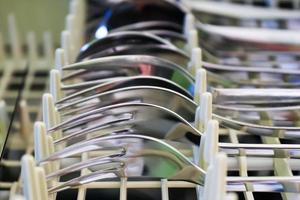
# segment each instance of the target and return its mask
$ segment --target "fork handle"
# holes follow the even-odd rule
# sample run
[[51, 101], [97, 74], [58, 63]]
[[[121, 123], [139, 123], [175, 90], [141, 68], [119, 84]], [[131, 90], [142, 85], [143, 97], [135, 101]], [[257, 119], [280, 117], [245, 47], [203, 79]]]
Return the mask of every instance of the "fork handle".
[[243, 192], [247, 191], [252, 192], [283, 192], [296, 193], [300, 193], [300, 176], [295, 176], [287, 177], [289, 176], [283, 177], [284, 176], [280, 177], [227, 177], [227, 191], [232, 192]]

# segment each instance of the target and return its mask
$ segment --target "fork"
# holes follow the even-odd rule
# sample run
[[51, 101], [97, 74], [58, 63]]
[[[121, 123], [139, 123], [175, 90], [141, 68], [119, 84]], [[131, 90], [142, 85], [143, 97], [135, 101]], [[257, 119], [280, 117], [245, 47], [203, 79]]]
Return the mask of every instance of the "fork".
[[61, 90], [71, 90], [73, 92], [55, 102], [57, 106], [58, 105], [69, 103], [75, 100], [75, 101], [83, 98], [101, 93], [116, 89], [127, 87], [136, 86], [155, 86], [172, 90], [177, 92], [191, 99], [192, 99], [192, 92], [187, 90], [175, 83], [167, 79], [159, 77], [151, 76], [134, 76], [130, 77], [125, 77], [114, 81], [110, 81], [105, 83], [99, 84], [96, 83], [91, 85], [82, 84], [77, 86], [78, 87], [68, 85], [68, 86], [63, 85]]
[[[61, 138], [57, 138], [54, 142], [56, 144], [71, 141], [71, 143], [77, 143], [89, 134], [89, 138], [95, 138], [113, 134], [141, 134], [158, 138], [182, 142], [188, 144], [190, 143], [199, 145], [201, 138], [203, 134], [200, 132], [191, 124], [179, 115], [163, 107], [155, 105], [142, 103], [125, 103], [121, 104], [117, 104], [90, 111], [84, 113], [69, 119], [54, 127], [48, 130], [48, 133], [51, 134], [58, 130], [62, 130], [64, 134]], [[297, 157], [300, 147], [300, 145], [276, 145], [272, 144], [268, 145], [256, 144], [243, 144], [235, 145], [237, 144], [220, 143], [219, 148], [226, 152], [236, 155], [238, 154], [237, 149], [245, 149], [246, 153], [250, 153], [255, 148], [260, 150], [253, 155], [269, 155], [274, 156], [273, 150], [278, 149], [285, 149], [293, 157]]]
[[[74, 169], [70, 166], [66, 169], [62, 169], [48, 176], [48, 179], [66, 174], [73, 171], [85, 168], [92, 170], [89, 174], [78, 177], [48, 189], [52, 193], [92, 182], [114, 177], [147, 178], [156, 178], [161, 179], [165, 178], [169, 180], [180, 180], [195, 183], [203, 186], [205, 178], [206, 172], [191, 161], [175, 148], [161, 140], [151, 137], [139, 135], [133, 135], [127, 134], [121, 135], [107, 136], [78, 143], [54, 153], [47, 158], [41, 161], [40, 164], [44, 163], [68, 158], [80, 154], [94, 151], [111, 150], [111, 142], [115, 143], [114, 149], [123, 149], [123, 153], [120, 152], [99, 158], [98, 162], [94, 162], [96, 158], [73, 165]], [[284, 187], [284, 184], [292, 182], [296, 183], [300, 183], [300, 178], [296, 176], [292, 177], [227, 177], [227, 185], [228, 191], [241, 191], [286, 192], [299, 192], [299, 188]], [[246, 183], [251, 183], [255, 187], [246, 187]], [[159, 167], [163, 167], [169, 170], [158, 170]], [[107, 162], [112, 162], [112, 165], [107, 165]], [[155, 166], [152, 162], [156, 162]]]
[[[109, 78], [113, 77], [118, 79], [121, 77], [142, 75], [143, 76], [156, 76], [168, 79], [176, 83], [185, 88], [191, 88], [194, 81], [192, 76], [183, 68], [173, 63], [168, 60], [151, 56], [139, 55], [127, 55], [125, 56], [112, 56], [95, 59], [77, 63], [63, 67], [63, 71], [72, 70], [79, 70], [74, 73], [64, 76], [62, 79], [63, 82], [74, 79], [79, 78], [79, 80], [81, 75], [85, 81], [90, 81], [100, 79], [105, 82], [105, 78]], [[110, 72], [109, 76], [107, 76], [107, 72]], [[178, 59], [178, 55], [176, 55], [176, 59]]]
[[[62, 111], [63, 116], [80, 115], [81, 113], [100, 108], [115, 103], [137, 102], [153, 104], [166, 108], [171, 111], [182, 116], [186, 120], [192, 123], [195, 118], [195, 111], [197, 108], [197, 104], [184, 96], [171, 90], [155, 87], [145, 86], [124, 88], [95, 95], [67, 104], [62, 105], [58, 107], [58, 111]], [[271, 136], [275, 134], [276, 131], [281, 130], [286, 131], [279, 137], [288, 138], [298, 138], [300, 129], [299, 127], [292, 127], [280, 124], [292, 123], [289, 119], [285, 112], [296, 108], [298, 107], [285, 107], [268, 109], [268, 108], [260, 109], [256, 108], [242, 108], [225, 105], [214, 105], [213, 117], [219, 121], [221, 126], [231, 129], [240, 130], [244, 130], [248, 133], [259, 135], [267, 135]], [[254, 111], [276, 111], [278, 116], [283, 118], [277, 121], [274, 121], [280, 125], [267, 126], [259, 125], [256, 124], [256, 115], [253, 114]], [[239, 119], [229, 118], [225, 116], [235, 111], [241, 112], [241, 118]], [[242, 93], [236, 93], [241, 95]]]

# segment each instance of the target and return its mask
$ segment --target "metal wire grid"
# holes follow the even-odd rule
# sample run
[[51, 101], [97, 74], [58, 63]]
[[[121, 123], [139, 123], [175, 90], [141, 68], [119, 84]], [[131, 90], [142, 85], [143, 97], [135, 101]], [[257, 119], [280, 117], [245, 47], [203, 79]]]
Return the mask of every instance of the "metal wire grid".
[[[275, 151], [272, 166], [273, 170], [258, 169], [256, 170], [249, 170], [247, 166], [249, 163], [248, 159], [243, 150], [242, 149], [239, 151], [239, 155], [237, 159], [239, 168], [237, 175], [244, 176], [254, 176], [258, 174], [260, 175], [273, 176], [271, 175], [284, 176], [291, 176], [299, 174], [299, 166], [294, 166], [292, 170], [289, 160], [289, 156], [285, 150], [279, 150]], [[286, 141], [282, 141], [278, 138], [263, 136], [248, 136], [250, 135], [245, 136], [243, 132], [232, 130], [224, 130], [228, 135], [229, 138], [221, 136], [220, 141], [224, 141], [234, 143], [243, 143], [247, 142], [267, 144], [275, 144], [286, 143]], [[281, 195], [273, 194], [254, 193], [250, 192], [246, 192], [243, 194], [239, 194], [239, 199], [244, 199], [248, 200], [255, 199], [262, 199], [266, 198], [273, 199], [298, 199], [300, 194], [281, 193]], [[264, 112], [260, 112], [260, 125], [272, 125], [272, 121], [270, 116]], [[295, 121], [295, 125], [299, 123], [299, 119], [298, 117]], [[299, 112], [295, 111], [295, 115], [299, 116]], [[256, 163], [259, 165], [259, 158]], [[250, 183], [247, 187], [251, 187]], [[294, 187], [290, 185], [289, 187]]]
[[[47, 81], [48, 69], [34, 69], [32, 67], [26, 78], [27, 79], [23, 93], [22, 102], [25, 107], [21, 107], [18, 113], [18, 116], [14, 119], [13, 126], [9, 135], [3, 158], [0, 163], [0, 168], [2, 176], [0, 180], [0, 188], [4, 188], [9, 189], [13, 184], [13, 182], [18, 181], [20, 173], [20, 160], [22, 155], [26, 153], [32, 153], [32, 123], [37, 120], [41, 120], [41, 109], [40, 98], [43, 93], [47, 87]], [[8, 69], [7, 67], [3, 69], [3, 75], [0, 80], [6, 84], [6, 90], [3, 94], [3, 98], [6, 103], [7, 107], [6, 107], [9, 117], [12, 114], [17, 93], [18, 89], [22, 83], [20, 81], [25, 72], [25, 69], [12, 69], [10, 73], [7, 73]], [[20, 115], [22, 112], [30, 118], [29, 124], [25, 121], [21, 122], [21, 117]], [[5, 76], [9, 81], [3, 81]]]
[[33, 122], [41, 119], [41, 103], [40, 98], [47, 88], [49, 70], [53, 64], [53, 53], [54, 46], [49, 32], [44, 32], [44, 42], [42, 45], [42, 51], [40, 51], [36, 43], [36, 39], [34, 33], [30, 32], [27, 36], [27, 41], [26, 48], [22, 48], [20, 43], [14, 16], [9, 16], [9, 29], [11, 33], [11, 37], [9, 43], [5, 45], [1, 32], [0, 35], [0, 58], [0, 98], [5, 104], [5, 111], [7, 115], [6, 119], [10, 119], [14, 110], [20, 88], [23, 88], [20, 95], [22, 100], [19, 102], [17, 114], [14, 119], [4, 152], [3, 158], [0, 163], [0, 199], [15, 199], [17, 192], [17, 183], [20, 173], [20, 159], [25, 153], [30, 154], [33, 150], [32, 127]]

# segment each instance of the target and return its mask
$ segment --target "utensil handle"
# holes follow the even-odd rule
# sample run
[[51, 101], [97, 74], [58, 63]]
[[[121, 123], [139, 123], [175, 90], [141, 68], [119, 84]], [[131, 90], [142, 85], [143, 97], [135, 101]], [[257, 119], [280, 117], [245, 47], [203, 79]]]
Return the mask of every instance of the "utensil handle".
[[247, 191], [252, 192], [273, 192], [277, 193], [280, 192], [299, 193], [300, 191], [300, 177], [298, 176], [290, 177], [286, 176], [288, 177], [228, 177], [227, 180], [227, 191], [230, 192], [243, 192]]

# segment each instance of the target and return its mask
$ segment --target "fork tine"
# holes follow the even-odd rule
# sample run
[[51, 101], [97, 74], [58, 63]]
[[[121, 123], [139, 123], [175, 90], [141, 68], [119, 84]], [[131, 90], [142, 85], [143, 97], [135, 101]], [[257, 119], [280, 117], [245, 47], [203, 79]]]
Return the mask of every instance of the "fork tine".
[[79, 171], [86, 168], [93, 167], [97, 166], [99, 171], [103, 171], [110, 170], [113, 168], [121, 168], [124, 164], [123, 162], [118, 160], [119, 159], [111, 159], [114, 157], [118, 155], [119, 154], [109, 154], [90, 159], [77, 163], [74, 164], [67, 167], [63, 168], [51, 173], [46, 176], [47, 180], [50, 180], [56, 177], [60, 177], [73, 172]]

